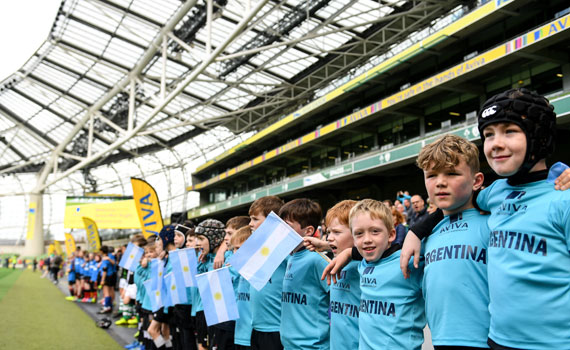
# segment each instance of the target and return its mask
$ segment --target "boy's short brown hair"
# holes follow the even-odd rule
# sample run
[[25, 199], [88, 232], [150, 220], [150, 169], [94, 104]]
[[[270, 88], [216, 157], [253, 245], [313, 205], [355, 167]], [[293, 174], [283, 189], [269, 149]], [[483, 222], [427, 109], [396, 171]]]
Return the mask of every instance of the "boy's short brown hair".
[[240, 245], [242, 244], [251, 236], [252, 232], [251, 228], [248, 226], [244, 226], [240, 228], [231, 236], [230, 241], [230, 246], [234, 247], [239, 244]]
[[325, 223], [328, 228], [331, 225], [333, 220], [336, 218], [340, 224], [345, 226], [349, 226], [349, 215], [350, 211], [354, 205], [358, 202], [354, 200], [344, 200], [339, 202], [327, 211], [325, 219]]
[[352, 221], [356, 215], [364, 213], [368, 213], [372, 219], [378, 219], [383, 221], [385, 225], [388, 230], [392, 230], [394, 228], [394, 224], [391, 211], [386, 205], [379, 201], [371, 199], [365, 199], [358, 202], [354, 205], [350, 211], [349, 218], [349, 225], [352, 231]]
[[251, 219], [247, 216], [237, 216], [229, 219], [226, 224], [226, 228], [236, 229], [236, 230], [248, 225]]
[[147, 240], [145, 238], [143, 234], [137, 234], [133, 236], [132, 235], [130, 242], [139, 247], [143, 247], [147, 244]]
[[320, 205], [316, 202], [306, 198], [299, 198], [288, 202], [279, 210], [279, 216], [284, 220], [294, 221], [300, 224], [301, 228], [305, 228], [311, 225], [315, 231], [320, 224], [322, 216], [322, 211]]
[[455, 135], [450, 134], [442, 137], [430, 144], [423, 147], [419, 154], [416, 162], [419, 168], [425, 171], [432, 169], [436, 171], [456, 167], [463, 159], [470, 168], [473, 174], [479, 171], [480, 167], [479, 158], [479, 150], [473, 143], [465, 139]]
[[283, 200], [276, 196], [266, 196], [255, 200], [251, 205], [247, 214], [251, 216], [254, 215], [258, 215], [260, 214], [267, 217], [271, 211], [275, 212], [277, 215], [284, 204]]

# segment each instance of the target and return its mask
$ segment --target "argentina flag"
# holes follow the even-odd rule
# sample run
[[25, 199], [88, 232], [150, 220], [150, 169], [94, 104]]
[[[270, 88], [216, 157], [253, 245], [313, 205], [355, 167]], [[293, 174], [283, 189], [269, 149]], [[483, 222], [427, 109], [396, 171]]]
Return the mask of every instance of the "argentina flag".
[[264, 221], [252, 234], [229, 260], [232, 267], [236, 270], [258, 291], [262, 289], [277, 268], [292, 250], [296, 248], [303, 240], [292, 228], [279, 217], [275, 213], [271, 212]]
[[229, 269], [228, 266], [223, 268], [197, 275], [196, 276], [199, 291], [202, 301], [205, 316], [208, 327], [219, 323], [238, 319], [239, 315]]
[[163, 279], [164, 261], [163, 261], [159, 259], [152, 259], [150, 262], [150, 281], [152, 281], [151, 286], [153, 291], [162, 291]]
[[148, 280], [144, 282], [143, 281], [143, 285], [149, 298], [151, 305], [151, 311], [154, 312], [158, 311], [158, 310], [163, 306], [162, 301], [161, 291], [153, 290], [152, 285], [152, 280]]
[[196, 253], [195, 249], [191, 248], [187, 248], [183, 249], [174, 250], [169, 252], [169, 257], [172, 267], [172, 272], [177, 275], [177, 281], [181, 280], [184, 282], [183, 287], [195, 287], [196, 285], [195, 275], [197, 274], [197, 262]]
[[183, 285], [183, 281], [178, 281], [175, 274], [172, 272], [164, 276], [165, 287], [168, 291], [170, 301], [172, 305], [184, 304], [188, 302], [187, 297], [186, 290]]
[[123, 268], [134, 272], [139, 264], [140, 260], [144, 253], [144, 249], [137, 246], [131, 242], [130, 242], [127, 247], [125, 252], [122, 257], [120, 261], [119, 266], [123, 267]]

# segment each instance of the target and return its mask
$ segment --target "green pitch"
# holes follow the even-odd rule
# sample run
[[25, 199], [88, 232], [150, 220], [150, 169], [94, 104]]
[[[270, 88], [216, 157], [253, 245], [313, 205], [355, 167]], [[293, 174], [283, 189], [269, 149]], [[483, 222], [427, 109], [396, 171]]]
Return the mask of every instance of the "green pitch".
[[0, 330], [0, 349], [44, 350], [53, 349], [79, 349], [83, 350], [100, 349], [122, 349], [122, 347], [103, 330], [96, 327], [95, 322], [76, 305], [72, 302], [66, 301], [63, 294], [47, 279], [40, 279], [40, 272], [34, 273], [28, 270], [24, 271], [18, 270], [0, 269], [0, 308], [3, 321]]

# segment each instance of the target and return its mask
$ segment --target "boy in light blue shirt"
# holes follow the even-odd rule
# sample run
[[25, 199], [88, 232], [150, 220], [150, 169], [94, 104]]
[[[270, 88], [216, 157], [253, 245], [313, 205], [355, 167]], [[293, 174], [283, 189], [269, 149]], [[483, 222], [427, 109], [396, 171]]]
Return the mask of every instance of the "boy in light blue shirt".
[[[250, 303], [252, 315], [252, 325], [251, 346], [252, 350], [282, 350], [283, 348], [280, 337], [281, 309], [281, 303], [283, 280], [287, 264], [286, 258], [274, 272], [266, 285], [259, 292], [254, 288], [250, 288]], [[249, 226], [253, 232], [263, 223], [265, 219], [272, 211], [278, 213], [283, 205], [283, 200], [275, 196], [265, 196], [254, 201], [250, 207], [248, 212], [250, 219]]]
[[[236, 320], [235, 327], [234, 343], [236, 350], [248, 350], [251, 346], [252, 320], [250, 300], [250, 285], [247, 280], [242, 277], [238, 274], [237, 280], [236, 297], [236, 301], [239, 314], [239, 318]], [[248, 239], [252, 232], [248, 225], [233, 232], [230, 239], [229, 245], [234, 253], [239, 249], [244, 242]]]
[[423, 294], [425, 299], [427, 320], [431, 331], [432, 341], [436, 350], [452, 346], [464, 349], [488, 349], [487, 340], [490, 318], [488, 309], [489, 299], [487, 276], [487, 251], [490, 231], [487, 222], [488, 216], [481, 215], [472, 205], [473, 192], [479, 189], [483, 182], [483, 175], [479, 170], [479, 151], [473, 143], [454, 135], [446, 135], [421, 149], [416, 162], [424, 173], [425, 185], [430, 198], [438, 208], [442, 209], [445, 217], [433, 230], [431, 235], [424, 241], [425, 261], [423, 288]]
[[[341, 271], [340, 276], [336, 283], [332, 284], [330, 288], [330, 312], [331, 316], [330, 335], [330, 350], [358, 349], [359, 331], [358, 323], [359, 317], [360, 295], [360, 276], [358, 270], [359, 261], [352, 261]], [[332, 251], [335, 256], [346, 249], [353, 247], [353, 239], [349, 224], [349, 212], [356, 202], [352, 200], [345, 200], [338, 203], [327, 211], [325, 221], [328, 233], [327, 241]]]
[[410, 279], [406, 280], [401, 274], [399, 261], [400, 255], [400, 248], [399, 244], [391, 245], [396, 236], [391, 211], [381, 202], [370, 199], [366, 199], [359, 202], [351, 209], [349, 222], [354, 239], [355, 246], [364, 259], [359, 265], [361, 298], [359, 313], [359, 349], [363, 350], [374, 349], [400, 349], [405, 350], [420, 349], [423, 342], [423, 329], [425, 325], [424, 302], [421, 291], [422, 269], [414, 270]]
[[[319, 279], [328, 262], [317, 253], [305, 249], [302, 242], [288, 259], [287, 267], [283, 281], [283, 289], [281, 301], [281, 324], [280, 331], [282, 344], [286, 350], [298, 349], [309, 350], [320, 350], [329, 349], [330, 342], [328, 309], [329, 305], [329, 286]], [[283, 206], [278, 215], [302, 237], [311, 236], [319, 225], [322, 213], [320, 206], [316, 202], [303, 198], [290, 201]]]

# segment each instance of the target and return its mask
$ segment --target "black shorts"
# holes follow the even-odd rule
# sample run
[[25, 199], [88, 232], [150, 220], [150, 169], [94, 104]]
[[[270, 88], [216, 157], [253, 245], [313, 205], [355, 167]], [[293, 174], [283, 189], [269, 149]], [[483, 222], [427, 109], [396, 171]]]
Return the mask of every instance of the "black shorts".
[[88, 282], [89, 282], [91, 278], [90, 277], [89, 275], [83, 275], [82, 278], [84, 280]]
[[69, 286], [73, 286], [74, 285], [76, 281], [74, 280], [68, 280], [68, 282]]
[[226, 330], [213, 327], [209, 327], [213, 329], [213, 339], [211, 342], [212, 347], [216, 347], [219, 350], [235, 350], [234, 337], [235, 333], [234, 330]]
[[251, 350], [251, 347], [249, 346], [247, 346], [235, 344], [235, 350]]
[[106, 276], [103, 286], [115, 287], [114, 286], [116, 283], [116, 274], [112, 274], [114, 275]]
[[260, 332], [253, 329], [251, 337], [251, 350], [283, 350], [283, 346], [280, 339], [280, 332]]
[[192, 309], [192, 305], [187, 305], [180, 304], [176, 305], [171, 309], [174, 317], [174, 323], [178, 328], [192, 329], [193, 327], [191, 315]]
[[169, 313], [165, 313], [164, 310], [164, 308], [160, 308], [160, 309], [153, 313], [154, 320], [161, 323], [168, 323], [171, 317], [171, 310], [168, 311], [170, 311]]
[[204, 311], [198, 311], [196, 314], [196, 326], [197, 342], [205, 347], [208, 347], [208, 329], [205, 317]]

